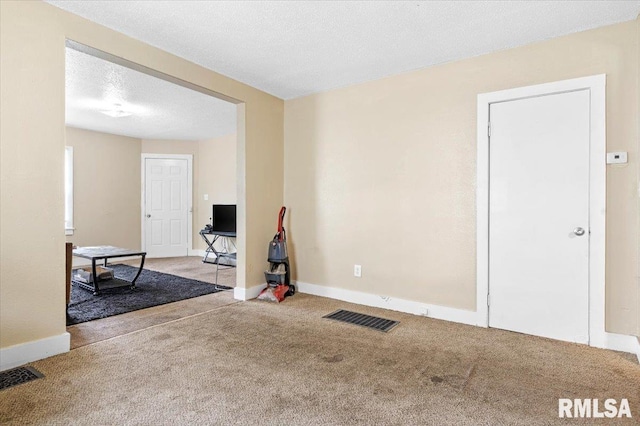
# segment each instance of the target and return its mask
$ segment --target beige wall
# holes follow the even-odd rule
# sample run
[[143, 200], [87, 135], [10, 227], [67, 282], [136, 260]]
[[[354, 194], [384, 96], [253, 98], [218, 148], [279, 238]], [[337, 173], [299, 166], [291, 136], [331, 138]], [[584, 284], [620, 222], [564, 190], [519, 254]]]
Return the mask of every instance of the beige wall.
[[[238, 120], [241, 125], [238, 137], [239, 227], [238, 287], [249, 287], [263, 282], [264, 242], [272, 238], [273, 222], [264, 212], [277, 211], [283, 200], [283, 101], [265, 93], [175, 56], [42, 2], [2, 1], [0, 5], [0, 48], [2, 55], [0, 66], [0, 203], [2, 207], [0, 215], [0, 349], [59, 335], [65, 332], [63, 184], [65, 129], [64, 122], [65, 42], [67, 38], [241, 101]], [[46, 253], [46, 262], [33, 255], [36, 243], [38, 253]]]
[[[200, 168], [198, 189], [195, 196], [199, 200], [200, 208], [194, 216], [194, 228], [196, 232], [210, 222], [213, 204], [237, 204], [237, 198], [236, 183], [237, 179], [236, 154], [236, 134], [199, 142], [199, 161]], [[203, 250], [207, 247], [198, 234], [194, 248]], [[204, 200], [204, 194], [208, 194], [208, 201]]]
[[[66, 131], [66, 145], [74, 147], [74, 234], [66, 238], [77, 246], [100, 245], [111, 245], [136, 249], [141, 248], [141, 153], [160, 154], [176, 154], [193, 155], [193, 222], [192, 249], [203, 250], [207, 247], [198, 233], [209, 221], [212, 204], [236, 204], [236, 134], [200, 141], [170, 140], [146, 140], [68, 127]], [[204, 194], [209, 195], [209, 201], [204, 200]]]
[[[289, 209], [289, 236], [294, 276], [300, 281], [469, 310], [476, 309], [476, 215], [475, 196], [476, 170], [476, 100], [479, 93], [603, 73], [607, 73], [607, 150], [629, 151], [629, 165], [607, 169], [606, 323], [608, 331], [629, 334], [639, 333], [638, 244], [638, 22], [628, 22], [530, 45], [285, 102], [285, 202]], [[353, 264], [362, 264], [362, 278], [353, 278]]]
[[66, 127], [66, 145], [74, 147], [74, 235], [68, 236], [66, 240], [80, 246], [103, 245], [140, 249], [141, 244], [140, 201], [140, 152], [141, 143], [140, 139]]

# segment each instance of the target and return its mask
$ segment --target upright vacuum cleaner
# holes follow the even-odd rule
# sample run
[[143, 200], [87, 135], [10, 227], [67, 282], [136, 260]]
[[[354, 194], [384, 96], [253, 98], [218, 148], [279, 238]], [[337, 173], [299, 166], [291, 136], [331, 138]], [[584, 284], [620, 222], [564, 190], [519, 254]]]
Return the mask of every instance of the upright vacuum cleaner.
[[286, 232], [283, 225], [284, 218], [287, 208], [283, 206], [280, 210], [279, 215], [277, 232], [271, 242], [269, 243], [268, 254], [269, 269], [265, 273], [266, 281], [269, 287], [275, 290], [282, 289], [283, 285], [288, 287], [285, 296], [290, 296], [295, 294], [295, 286], [290, 283], [290, 267], [286, 242]]

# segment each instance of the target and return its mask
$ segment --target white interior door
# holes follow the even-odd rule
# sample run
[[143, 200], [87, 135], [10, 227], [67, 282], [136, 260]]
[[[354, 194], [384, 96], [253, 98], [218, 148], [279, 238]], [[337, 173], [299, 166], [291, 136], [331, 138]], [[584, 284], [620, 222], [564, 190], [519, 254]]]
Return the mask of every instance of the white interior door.
[[175, 257], [188, 255], [188, 218], [189, 214], [188, 195], [188, 161], [184, 159], [168, 159], [146, 158], [145, 163], [145, 204], [144, 208], [145, 232], [145, 249], [149, 257]]
[[567, 341], [589, 343], [589, 179], [590, 97], [588, 89], [490, 104], [489, 181], [489, 326], [509, 330]]

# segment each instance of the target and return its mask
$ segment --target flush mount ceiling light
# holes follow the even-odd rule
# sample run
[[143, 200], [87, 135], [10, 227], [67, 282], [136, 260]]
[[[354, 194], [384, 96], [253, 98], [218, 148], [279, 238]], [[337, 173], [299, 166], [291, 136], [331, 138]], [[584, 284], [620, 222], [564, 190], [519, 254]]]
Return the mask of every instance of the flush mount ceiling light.
[[104, 114], [110, 117], [119, 118], [133, 115], [138, 116], [147, 116], [153, 113], [149, 108], [139, 105], [132, 104], [127, 102], [99, 99], [91, 98], [73, 99], [72, 97], [69, 101], [68, 106], [78, 109]]
[[111, 117], [118, 118], [123, 117], [130, 116], [134, 113], [124, 111], [122, 110], [106, 110], [100, 112], [104, 114]]
[[118, 118], [125, 117], [133, 115], [133, 112], [125, 110], [123, 108], [121, 104], [114, 104], [113, 107], [108, 109], [102, 110], [100, 112], [106, 115], [114, 118]]

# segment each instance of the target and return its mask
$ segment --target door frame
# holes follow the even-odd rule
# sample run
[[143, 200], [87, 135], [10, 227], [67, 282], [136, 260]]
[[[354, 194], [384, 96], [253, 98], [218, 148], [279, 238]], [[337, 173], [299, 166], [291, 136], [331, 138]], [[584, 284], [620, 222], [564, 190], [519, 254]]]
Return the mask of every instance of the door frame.
[[477, 326], [488, 327], [489, 321], [489, 155], [489, 109], [491, 104], [538, 96], [563, 93], [588, 89], [590, 93], [589, 214], [589, 228], [590, 232], [589, 253], [589, 346], [606, 347], [605, 314], [605, 221], [606, 199], [606, 103], [606, 74], [590, 76], [481, 94], [477, 97], [477, 191], [476, 195], [477, 211], [477, 259], [476, 298]]
[[146, 195], [145, 191], [146, 185], [146, 159], [164, 159], [187, 160], [187, 201], [188, 205], [187, 226], [187, 251], [185, 256], [189, 256], [193, 250], [192, 238], [193, 228], [193, 154], [164, 154], [142, 153], [141, 156], [141, 245], [142, 251], [146, 251], [146, 223], [145, 219], [146, 211]]

